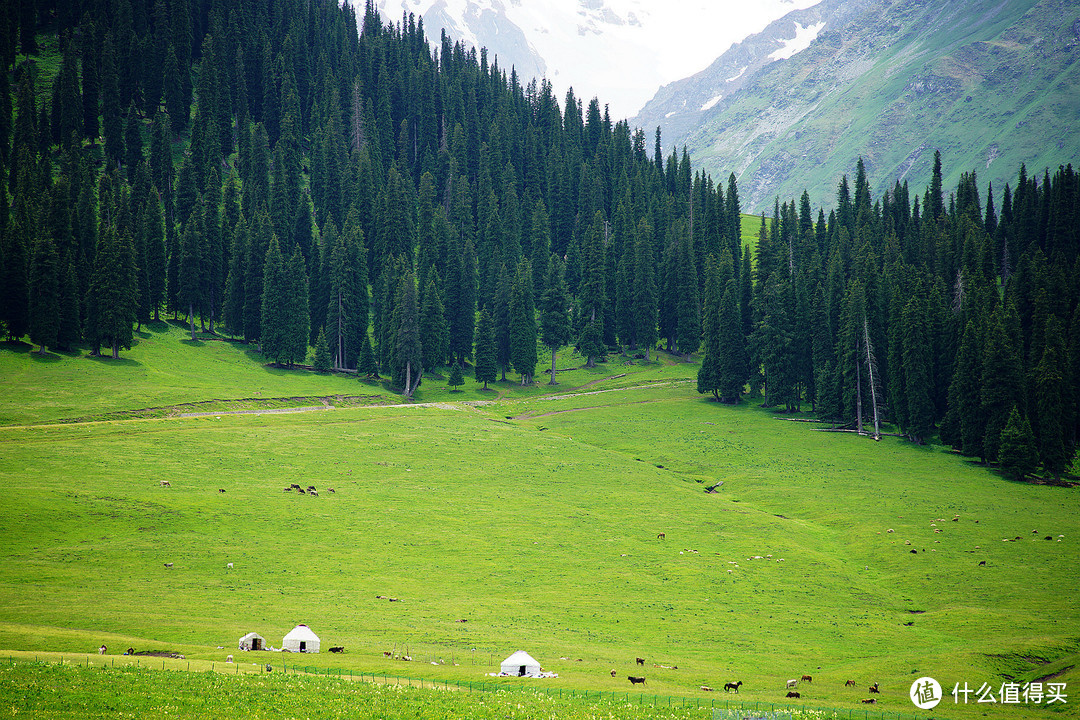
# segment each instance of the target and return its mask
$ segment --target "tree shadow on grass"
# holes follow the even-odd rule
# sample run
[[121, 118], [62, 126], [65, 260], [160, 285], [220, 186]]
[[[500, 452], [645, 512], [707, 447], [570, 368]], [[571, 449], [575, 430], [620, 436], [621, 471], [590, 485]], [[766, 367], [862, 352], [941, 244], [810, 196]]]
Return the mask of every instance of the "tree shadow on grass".
[[43, 354], [35, 350], [29, 353], [30, 359], [35, 362], [42, 363], [52, 364], [63, 361], [63, 358], [59, 355], [51, 351], [47, 351]]
[[96, 356], [87, 354], [86, 359], [97, 362], [102, 363], [115, 365], [123, 367], [141, 367], [142, 363], [130, 358], [122, 356], [114, 359], [110, 353]]
[[189, 337], [184, 339], [180, 340], [181, 344], [191, 347], [204, 347], [206, 343], [202, 340], [198, 339], [192, 341]]
[[21, 340], [5, 340], [0, 343], [0, 347], [15, 353], [27, 353], [33, 350], [34, 346]]

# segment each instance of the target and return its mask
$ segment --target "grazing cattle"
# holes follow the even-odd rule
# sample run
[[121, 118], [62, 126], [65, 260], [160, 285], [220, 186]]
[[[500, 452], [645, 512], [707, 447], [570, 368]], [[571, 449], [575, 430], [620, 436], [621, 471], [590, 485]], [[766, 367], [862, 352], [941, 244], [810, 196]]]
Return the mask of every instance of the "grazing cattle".
[[330, 493], [334, 493], [336, 492], [334, 488], [328, 488], [328, 492]]
[[801, 681], [810, 682], [812, 682], [812, 676], [808, 675], [804, 675], [801, 677]]
[[851, 686], [855, 686], [856, 682], [853, 680], [849, 680], [845, 682], [845, 687]]
[[635, 662], [639, 665], [643, 665], [645, 664], [645, 660], [643, 658], [637, 657]]
[[393, 657], [393, 653], [390, 651], [383, 651], [384, 656], [387, 657]]
[[289, 487], [282, 488], [284, 492], [291, 492], [293, 488], [290, 485]]
[[107, 646], [103, 644], [99, 647], [98, 651], [99, 655], [105, 655], [107, 651]]
[[220, 493], [224, 493], [227, 491], [223, 488], [219, 488], [218, 492]]
[[134, 648], [130, 647], [125, 651], [124, 655], [134, 655], [135, 653]]
[[171, 487], [171, 485], [170, 481], [166, 480], [160, 480], [158, 484], [162, 487]]
[[876, 698], [866, 698], [868, 699], [863, 699], [860, 701], [864, 704], [876, 704], [877, 700]]
[[314, 492], [318, 489], [314, 486], [312, 485], [307, 487], [308, 492]]
[[313, 489], [308, 491], [308, 494], [312, 496], [318, 497], [318, 492], [315, 490]]
[[798, 681], [799, 680], [794, 679], [790, 679], [786, 681], [786, 688], [789, 688], [788, 689], [797, 687]]
[[342, 653], [344, 650], [344, 646], [335, 646], [329, 648], [329, 652], [334, 653]]
[[292, 483], [290, 486], [291, 488], [299, 490], [302, 489], [300, 485], [295, 483]]
[[628, 679], [632, 685], [639, 684], [645, 684], [646, 680], [645, 677], [629, 676], [628, 675]]
[[875, 694], [880, 694], [880, 692], [877, 681], [873, 685], [869, 686], [868, 691]]
[[660, 532], [657, 537], [657, 539], [661, 539], [662, 540], [666, 538], [666, 534], [664, 532]]
[[171, 562], [164, 563], [164, 565], [167, 568], [171, 568], [173, 567], [173, 563]]
[[791, 698], [798, 699], [801, 697], [799, 692], [795, 691], [789, 691], [786, 696], [787, 698]]
[[743, 684], [741, 680], [736, 682], [729, 682], [724, 685], [724, 690], [727, 691], [739, 692], [739, 687]]
[[614, 669], [613, 668], [610, 672], [612, 678], [616, 677], [617, 671]]
[[714, 689], [708, 686], [700, 686], [699, 689], [703, 691], [714, 691]]
[[986, 565], [986, 561], [984, 560], [983, 560], [978, 563], [979, 566], [984, 566]]
[[301, 488], [297, 488], [297, 492], [300, 494], [306, 494], [305, 490]]

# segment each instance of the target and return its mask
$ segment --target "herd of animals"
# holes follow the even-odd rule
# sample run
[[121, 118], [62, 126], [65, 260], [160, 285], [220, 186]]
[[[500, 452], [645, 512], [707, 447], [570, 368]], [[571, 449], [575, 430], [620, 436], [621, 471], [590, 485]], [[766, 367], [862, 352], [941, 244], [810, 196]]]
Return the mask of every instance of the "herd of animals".
[[[788, 691], [785, 698], [800, 699], [802, 694], [796, 689], [801, 682], [812, 683], [814, 678], [810, 675], [803, 675], [798, 679], [791, 679], [786, 681], [785, 687]], [[727, 682], [723, 687], [724, 691], [738, 693], [743, 683], [741, 680], [734, 682]], [[646, 684], [646, 678], [642, 676], [626, 676], [631, 685]], [[868, 687], [868, 692], [872, 694], [880, 694], [879, 684], [876, 682]], [[877, 698], [866, 698], [859, 701], [864, 704], [876, 704]], [[857, 683], [853, 680], [847, 680], [844, 687], [854, 687]], [[703, 691], [714, 691], [714, 688], [702, 685], [699, 689]], [[635, 662], [639, 665], [645, 665], [645, 659], [638, 657]], [[616, 670], [611, 670], [612, 677], [616, 676]], [[655, 667], [669, 668], [669, 666], [656, 665]], [[677, 669], [677, 666], [670, 666], [670, 669]]]

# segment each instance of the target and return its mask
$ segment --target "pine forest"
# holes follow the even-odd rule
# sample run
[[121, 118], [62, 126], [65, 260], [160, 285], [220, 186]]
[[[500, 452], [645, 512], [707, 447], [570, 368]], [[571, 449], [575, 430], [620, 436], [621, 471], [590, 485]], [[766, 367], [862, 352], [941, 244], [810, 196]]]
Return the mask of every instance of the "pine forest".
[[599, 98], [556, 97], [547, 80], [524, 80], [493, 58], [447, 37], [435, 48], [413, 16], [387, 23], [369, 2], [363, 11], [328, 0], [4, 0], [0, 26], [0, 315], [5, 338], [30, 341], [40, 351], [77, 348], [117, 359], [143, 323], [181, 317], [192, 334], [217, 334], [256, 346], [269, 362], [385, 378], [407, 398], [432, 374], [468, 382], [556, 383], [555, 352], [572, 346], [588, 366], [625, 353], [647, 363], [660, 351], [699, 363], [697, 391], [725, 404], [753, 401], [781, 413], [810, 410], [836, 430], [900, 434], [917, 444], [937, 440], [1019, 479], [1039, 474], [1052, 481], [1071, 471], [1080, 427], [1080, 180], [1072, 167], [1018, 169], [1014, 184], [981, 188], [974, 169], [953, 188], [942, 187], [941, 153], [926, 189], [891, 180], [875, 195], [862, 162], [838, 182], [834, 207], [811, 208], [809, 197], [779, 199], [757, 220], [742, 216], [736, 175], [715, 179], [693, 169], [686, 149], [664, 148], [661, 128], [644, 130], [612, 118]]

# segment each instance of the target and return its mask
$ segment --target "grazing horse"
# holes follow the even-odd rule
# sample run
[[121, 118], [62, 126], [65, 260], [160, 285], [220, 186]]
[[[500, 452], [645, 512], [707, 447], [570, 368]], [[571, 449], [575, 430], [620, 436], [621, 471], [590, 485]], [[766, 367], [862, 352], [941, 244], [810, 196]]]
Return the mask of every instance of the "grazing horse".
[[99, 655], [105, 655], [107, 651], [107, 646], [103, 644], [99, 647], [98, 651]]
[[645, 664], [645, 660], [643, 658], [637, 657], [635, 662], [639, 665], [643, 665]]
[[342, 653], [344, 650], [344, 646], [335, 646], [329, 648], [329, 652], [334, 653]]
[[789, 691], [786, 696], [787, 698], [791, 698], [798, 699], [801, 697], [799, 692], [795, 691]]
[[227, 491], [223, 488], [219, 488], [218, 492], [220, 493], [224, 493]]
[[657, 539], [661, 539], [662, 540], [666, 538], [666, 534], [664, 532], [660, 532], [657, 536]]
[[639, 684], [645, 684], [646, 680], [645, 677], [629, 676], [628, 675], [628, 679], [632, 685]]
[[170, 481], [166, 480], [160, 480], [158, 484], [162, 487], [171, 487], [171, 485]]
[[743, 684], [741, 680], [736, 682], [729, 682], [724, 685], [724, 690], [727, 691], [739, 692], [739, 687]]
[[868, 691], [875, 694], [880, 694], [880, 692], [877, 681], [873, 685], [869, 686]]
[[853, 680], [849, 680], [845, 682], [845, 687], [851, 686], [855, 686], [856, 682]]
[[793, 688], [797, 687], [798, 681], [799, 680], [794, 679], [790, 679], [786, 681], [786, 688], [790, 689]]
[[810, 682], [812, 682], [812, 676], [808, 675], [804, 675], [801, 677], [801, 681]]
[[866, 698], [868, 699], [863, 699], [860, 701], [864, 704], [876, 704], [877, 699], [875, 698]]

